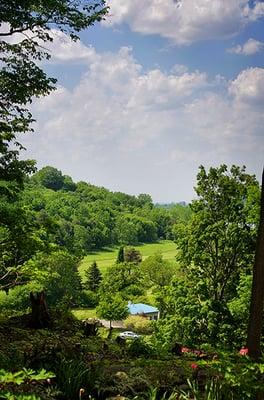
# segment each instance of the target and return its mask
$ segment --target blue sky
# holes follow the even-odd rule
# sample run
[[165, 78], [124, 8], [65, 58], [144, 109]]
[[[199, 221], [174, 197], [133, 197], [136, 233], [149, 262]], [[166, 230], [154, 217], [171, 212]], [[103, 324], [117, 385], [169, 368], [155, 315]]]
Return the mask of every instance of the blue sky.
[[35, 101], [32, 108], [37, 121], [34, 134], [23, 139], [27, 150], [26, 156], [37, 160], [39, 168], [45, 165], [53, 165], [76, 181], [83, 180], [112, 189], [134, 194], [150, 193], [156, 202], [191, 201], [194, 196], [193, 188], [199, 165], [214, 166], [224, 163], [246, 165], [249, 172], [260, 176], [264, 159], [264, 114], [264, 5], [263, 1], [230, 0], [109, 0], [110, 13], [105, 22], [82, 32], [79, 43], [72, 43], [64, 34], [54, 31], [54, 41], [50, 48], [52, 59], [45, 67], [48, 73], [58, 78], [58, 89], [48, 97]]

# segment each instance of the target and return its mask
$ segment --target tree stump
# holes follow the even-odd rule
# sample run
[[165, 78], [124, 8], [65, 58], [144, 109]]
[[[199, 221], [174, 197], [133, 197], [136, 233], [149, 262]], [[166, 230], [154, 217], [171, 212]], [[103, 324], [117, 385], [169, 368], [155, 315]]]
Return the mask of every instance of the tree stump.
[[100, 326], [100, 322], [98, 320], [94, 319], [88, 319], [82, 321], [82, 325], [84, 330], [84, 335], [88, 337], [91, 336], [96, 336], [98, 331], [98, 327]]
[[32, 311], [31, 316], [31, 326], [36, 329], [47, 328], [50, 324], [51, 319], [48, 311], [47, 304], [45, 299], [45, 295], [44, 291], [42, 291], [35, 294], [32, 291], [30, 294], [30, 298]]

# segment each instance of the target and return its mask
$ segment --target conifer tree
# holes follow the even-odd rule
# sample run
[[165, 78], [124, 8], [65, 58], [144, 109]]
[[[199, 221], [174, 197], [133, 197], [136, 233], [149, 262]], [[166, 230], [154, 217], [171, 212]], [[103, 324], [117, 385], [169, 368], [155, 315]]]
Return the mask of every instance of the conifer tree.
[[124, 261], [130, 263], [139, 264], [142, 260], [142, 256], [139, 250], [138, 250], [133, 247], [128, 247], [130, 248], [127, 248], [124, 254]]
[[85, 285], [87, 289], [95, 292], [97, 291], [100, 285], [102, 278], [101, 272], [100, 271], [95, 260], [93, 262], [90, 266], [85, 273], [86, 279], [86, 285]]
[[124, 246], [121, 246], [119, 249], [116, 261], [116, 263], [123, 263], [125, 261]]

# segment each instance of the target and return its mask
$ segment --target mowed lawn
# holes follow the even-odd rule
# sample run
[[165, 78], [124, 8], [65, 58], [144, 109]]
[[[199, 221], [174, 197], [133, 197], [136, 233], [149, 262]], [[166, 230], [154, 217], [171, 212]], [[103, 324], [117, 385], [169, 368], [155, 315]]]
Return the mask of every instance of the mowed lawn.
[[[113, 248], [108, 248], [97, 252], [93, 252], [85, 257], [81, 262], [79, 269], [81, 276], [83, 276], [84, 271], [90, 266], [93, 261], [95, 261], [103, 274], [106, 271], [108, 267], [112, 265], [116, 260], [119, 247], [115, 247]], [[133, 246], [141, 252], [143, 259], [155, 254], [155, 253], [159, 252], [163, 255], [164, 259], [175, 261], [175, 257], [177, 252], [175, 242], [167, 240], [163, 240], [156, 243], [146, 244], [142, 244], [135, 246]]]
[[87, 309], [72, 309], [72, 313], [77, 319], [82, 320], [90, 318], [96, 318], [96, 312], [95, 308], [93, 309], [89, 309], [85, 308]]

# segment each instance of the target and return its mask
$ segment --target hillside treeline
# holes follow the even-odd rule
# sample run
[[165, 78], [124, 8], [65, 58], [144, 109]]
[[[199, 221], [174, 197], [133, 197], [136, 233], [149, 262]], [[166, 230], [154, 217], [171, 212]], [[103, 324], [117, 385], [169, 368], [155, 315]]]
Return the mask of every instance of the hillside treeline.
[[82, 256], [95, 249], [118, 244], [134, 245], [140, 243], [154, 242], [160, 239], [174, 239], [174, 224], [186, 221], [190, 215], [190, 210], [188, 206], [176, 204], [169, 209], [154, 206], [150, 195], [142, 194], [135, 196], [120, 192], [116, 192], [84, 182], [74, 183], [71, 177], [63, 175], [60, 171], [52, 167], [45, 167], [29, 178], [19, 200], [24, 209], [29, 213], [32, 220], [35, 224], [36, 228], [41, 229], [41, 238], [48, 244], [53, 244], [65, 248], [73, 254]]
[[0, 248], [1, 252], [0, 267], [0, 288], [10, 295], [1, 299], [1, 309], [23, 310], [28, 304], [28, 295], [30, 291], [43, 289], [47, 291], [50, 304], [56, 304], [66, 298], [68, 303], [72, 304], [79, 301], [81, 285], [78, 269], [80, 259], [91, 251], [114, 245], [134, 245], [139, 243], [153, 242], [165, 238], [173, 239], [178, 225], [189, 219], [190, 211], [188, 206], [176, 205], [169, 210], [154, 206], [151, 197], [146, 194], [134, 196], [119, 192], [115, 192], [83, 182], [74, 183], [71, 177], [64, 175], [55, 168], [49, 166], [43, 168], [31, 176], [27, 177], [22, 188], [12, 191], [2, 190], [0, 208]]
[[16, 285], [32, 279], [30, 275], [27, 279], [23, 265], [34, 257], [44, 257], [43, 265], [47, 265], [46, 257], [52, 254], [51, 258], [54, 259], [54, 252], [63, 251], [66, 258], [75, 257], [79, 259], [92, 250], [114, 245], [134, 245], [140, 242], [154, 242], [161, 238], [173, 239], [177, 226], [188, 219], [190, 215], [189, 207], [181, 205], [176, 205], [169, 210], [154, 206], [151, 197], [146, 194], [134, 196], [119, 192], [115, 192], [83, 182], [74, 183], [71, 177], [63, 175], [60, 171], [55, 168], [47, 166], [26, 179], [22, 188], [1, 187], [0, 218], [0, 250], [1, 254], [0, 265], [0, 288], [6, 290]]

